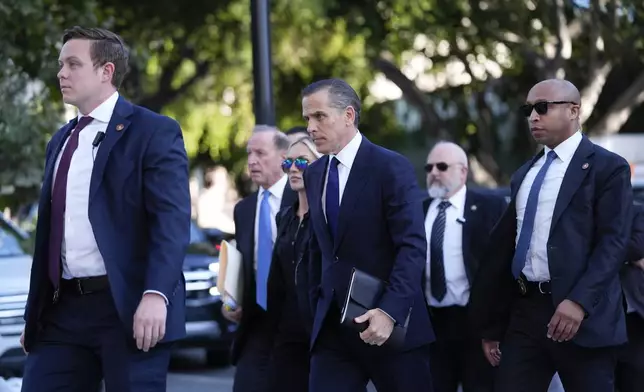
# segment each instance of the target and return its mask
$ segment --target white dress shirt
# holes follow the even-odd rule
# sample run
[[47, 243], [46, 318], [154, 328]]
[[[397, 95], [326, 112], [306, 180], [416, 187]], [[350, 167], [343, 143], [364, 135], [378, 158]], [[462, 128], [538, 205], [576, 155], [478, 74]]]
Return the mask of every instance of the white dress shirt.
[[269, 201], [271, 220], [272, 243], [275, 243], [277, 233], [276, 222], [276, 216], [280, 209], [284, 190], [286, 186], [288, 179], [287, 175], [285, 174], [272, 186], [267, 190], [261, 187], [258, 192], [258, 195], [255, 214], [254, 235], [255, 240], [254, 242], [255, 268], [256, 268], [258, 245], [258, 234], [259, 224], [260, 208], [264, 193], [265, 192], [270, 192]]
[[[120, 94], [116, 92], [104, 102], [87, 115], [94, 119], [79, 133], [79, 144], [71, 159], [68, 175], [66, 195], [66, 204], [63, 239], [61, 253], [63, 268], [63, 278], [67, 279], [105, 275], [106, 271], [104, 261], [98, 247], [89, 218], [89, 195], [91, 178], [94, 165], [94, 159], [99, 148], [93, 148], [92, 143], [98, 132], [106, 132], [110, 120]], [[54, 171], [54, 182], [62, 154], [69, 139], [69, 137], [58, 155]], [[79, 113], [79, 120], [83, 115]]]
[[322, 197], [322, 208], [326, 219], [326, 190], [328, 179], [329, 168], [333, 158], [337, 158], [339, 162], [338, 167], [339, 193], [340, 206], [342, 202], [342, 197], [349, 177], [350, 171], [357, 154], [362, 141], [362, 136], [360, 132], [357, 132], [355, 136], [351, 140], [337, 155], [330, 155], [326, 173], [325, 182]]
[[[534, 227], [523, 273], [529, 281], [541, 282], [550, 280], [550, 276], [547, 252], [547, 247], [552, 218], [560, 189], [567, 169], [574, 154], [582, 140], [582, 135], [580, 130], [553, 149], [558, 156], [551, 164], [546, 173], [539, 195], [538, 204], [534, 223]], [[544, 154], [529, 170], [519, 188], [516, 201], [516, 209], [517, 229], [515, 241], [515, 246], [518, 241], [522, 226], [529, 192], [537, 174], [546, 161], [547, 155], [551, 149], [545, 147]]]
[[446, 217], [443, 250], [443, 258], [447, 292], [442, 301], [438, 301], [431, 294], [431, 251], [430, 247], [433, 224], [438, 214], [438, 206], [444, 200], [436, 198], [432, 201], [429, 207], [425, 222], [427, 241], [426, 296], [429, 305], [435, 307], [460, 306], [466, 306], [469, 299], [470, 287], [466, 272], [463, 254], [463, 236], [462, 236], [466, 196], [467, 188], [464, 186], [447, 200], [452, 204], [445, 210]]

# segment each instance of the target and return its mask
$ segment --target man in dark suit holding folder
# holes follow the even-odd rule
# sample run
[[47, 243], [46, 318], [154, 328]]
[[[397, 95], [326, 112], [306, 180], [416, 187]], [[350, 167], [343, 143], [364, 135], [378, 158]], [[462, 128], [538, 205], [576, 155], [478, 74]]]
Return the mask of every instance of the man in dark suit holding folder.
[[[435, 339], [420, 284], [426, 256], [426, 243], [422, 206], [423, 194], [418, 186], [412, 164], [402, 156], [371, 143], [357, 131], [361, 104], [355, 91], [343, 80], [331, 79], [314, 83], [303, 90], [303, 115], [308, 125], [308, 130], [319, 151], [328, 155], [311, 164], [304, 174], [314, 234], [311, 250], [311, 260], [319, 262], [319, 287], [312, 292], [315, 315], [311, 341], [312, 351], [310, 392], [351, 392], [364, 389], [369, 380], [381, 391], [431, 391], [428, 345]], [[355, 319], [356, 323], [368, 323], [368, 328], [362, 332], [340, 325], [340, 313], [354, 268], [388, 283], [375, 308]], [[395, 326], [409, 325], [401, 348], [385, 344]]]

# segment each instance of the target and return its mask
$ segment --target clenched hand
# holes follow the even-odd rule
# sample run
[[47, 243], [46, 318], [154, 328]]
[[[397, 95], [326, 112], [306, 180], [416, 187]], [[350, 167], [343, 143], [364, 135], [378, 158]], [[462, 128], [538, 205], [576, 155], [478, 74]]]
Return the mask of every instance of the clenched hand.
[[547, 337], [557, 342], [568, 341], [574, 338], [584, 318], [585, 312], [581, 306], [574, 302], [566, 299], [559, 304], [552, 318], [548, 325]]
[[486, 358], [491, 365], [495, 367], [498, 366], [501, 360], [501, 353], [498, 341], [490, 341], [484, 339], [482, 342], [482, 348], [484, 352]]
[[134, 315], [133, 330], [138, 349], [148, 352], [150, 348], [153, 348], [164, 337], [166, 328], [167, 308], [165, 300], [163, 297], [155, 293], [145, 293]]
[[385, 343], [392, 333], [394, 326], [394, 321], [380, 309], [373, 309], [354, 319], [356, 323], [360, 323], [369, 322], [369, 327], [360, 334], [360, 338], [367, 344], [380, 346]]

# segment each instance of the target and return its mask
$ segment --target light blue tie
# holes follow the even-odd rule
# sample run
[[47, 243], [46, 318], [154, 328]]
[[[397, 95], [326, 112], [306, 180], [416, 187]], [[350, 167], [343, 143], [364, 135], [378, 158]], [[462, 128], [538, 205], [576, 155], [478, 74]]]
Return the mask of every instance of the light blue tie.
[[523, 221], [513, 260], [512, 265], [512, 272], [515, 278], [518, 278], [524, 267], [533, 232], [538, 203], [539, 193], [543, 183], [548, 168], [557, 156], [557, 155], [552, 149], [547, 155], [546, 161], [536, 176], [530, 190], [525, 209]]
[[258, 232], [257, 245], [258, 243], [257, 258], [256, 289], [256, 296], [257, 304], [266, 310], [267, 308], [267, 284], [272, 256], [273, 241], [272, 236], [271, 214], [269, 200], [270, 196], [270, 192], [266, 190], [263, 193], [259, 213]]

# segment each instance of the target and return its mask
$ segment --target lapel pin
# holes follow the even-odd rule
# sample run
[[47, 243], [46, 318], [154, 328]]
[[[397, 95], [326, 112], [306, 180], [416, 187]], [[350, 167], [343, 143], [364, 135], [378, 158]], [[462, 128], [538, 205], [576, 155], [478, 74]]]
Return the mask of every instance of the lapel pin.
[[589, 164], [588, 163], [584, 163], [582, 166], [583, 171], [584, 170], [588, 168], [589, 166]]
[[124, 129], [124, 125], [122, 124], [118, 124], [116, 127], [116, 131], [120, 131], [119, 132], [123, 130]]
[[476, 205], [472, 205], [471, 208], [472, 211], [476, 211], [477, 210], [477, 206]]

